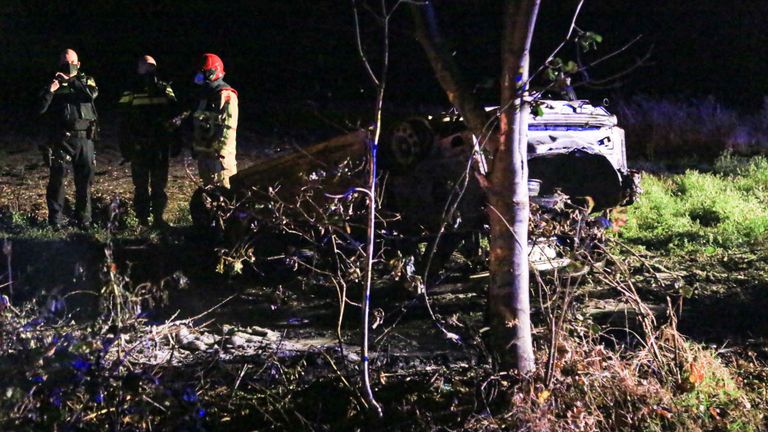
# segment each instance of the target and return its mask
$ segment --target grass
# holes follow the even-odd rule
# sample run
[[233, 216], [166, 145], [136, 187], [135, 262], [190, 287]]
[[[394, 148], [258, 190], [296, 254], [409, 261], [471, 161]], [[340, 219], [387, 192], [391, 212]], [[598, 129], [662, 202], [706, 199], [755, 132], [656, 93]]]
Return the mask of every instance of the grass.
[[682, 253], [696, 252], [711, 253], [724, 249], [752, 247], [765, 243], [763, 238], [768, 229], [768, 160], [764, 157], [744, 158], [727, 153], [716, 160], [713, 171], [708, 173], [691, 170], [679, 175], [656, 175], [646, 174], [643, 179], [644, 193], [639, 201], [628, 209], [628, 220], [620, 235], [630, 243], [643, 246], [649, 249], [667, 252]]
[[[193, 224], [192, 218], [190, 213], [189, 204], [185, 201], [183, 202], [177, 202], [172, 204], [168, 210], [166, 218], [168, 222], [175, 226], [189, 226]], [[137, 224], [137, 220], [133, 225]]]
[[737, 383], [731, 372], [717, 357], [713, 352], [703, 350], [695, 345], [689, 345], [689, 349], [696, 353], [694, 357], [684, 369], [684, 374], [680, 392], [672, 401], [676, 411], [679, 424], [690, 427], [709, 423], [725, 430], [756, 430], [754, 425], [759, 424], [759, 419], [751, 419], [751, 405], [747, 395]]
[[[627, 209], [627, 219], [619, 234], [621, 239], [632, 246], [647, 249], [642, 255], [659, 268], [683, 275], [679, 285], [680, 293], [688, 298], [680, 323], [695, 337], [737, 342], [748, 335], [762, 334], [764, 322], [753, 315], [761, 307], [765, 281], [766, 237], [768, 230], [768, 158], [762, 156], [746, 157], [727, 152], [719, 156], [707, 170], [688, 170], [680, 174], [645, 174], [643, 180], [644, 193], [638, 202]], [[653, 407], [656, 414], [643, 430], [703, 430], [748, 431], [765, 430], [765, 420], [752, 416], [764, 406], [766, 381], [764, 358], [761, 354], [753, 367], [742, 360], [753, 355], [748, 348], [743, 351], [741, 360], [735, 360], [723, 352], [711, 350], [700, 344], [686, 343], [690, 356], [680, 365], [682, 374], [678, 388], [664, 388], [667, 396], [662, 405]], [[718, 318], [710, 325], [714, 313], [735, 317], [730, 321]]]

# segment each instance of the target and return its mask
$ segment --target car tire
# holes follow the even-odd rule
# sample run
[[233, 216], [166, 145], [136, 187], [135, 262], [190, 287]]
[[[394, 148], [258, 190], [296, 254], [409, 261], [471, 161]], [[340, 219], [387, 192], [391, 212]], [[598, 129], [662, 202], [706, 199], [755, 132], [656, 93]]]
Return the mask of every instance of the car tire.
[[382, 146], [384, 167], [389, 169], [402, 170], [410, 168], [427, 158], [433, 149], [435, 136], [434, 131], [426, 119], [419, 117], [412, 117], [396, 124], [390, 131]]

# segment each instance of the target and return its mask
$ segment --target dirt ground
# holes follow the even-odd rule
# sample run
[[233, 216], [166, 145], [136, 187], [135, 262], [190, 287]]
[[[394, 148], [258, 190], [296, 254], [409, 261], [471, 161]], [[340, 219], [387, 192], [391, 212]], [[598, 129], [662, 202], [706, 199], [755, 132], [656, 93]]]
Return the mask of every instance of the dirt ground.
[[[160, 285], [183, 278], [186, 290], [169, 292], [169, 304], [152, 312], [158, 320], [179, 312], [181, 317], [194, 316], [233, 296], [227, 303], [209, 316], [234, 325], [256, 325], [286, 330], [301, 335], [332, 337], [338, 320], [338, 306], [335, 292], [315, 292], [298, 282], [266, 282], [256, 277], [229, 277], [214, 271], [219, 263], [216, 250], [221, 245], [191, 229], [188, 207], [189, 198], [198, 186], [196, 162], [186, 153], [172, 160], [168, 187], [169, 203], [165, 218], [175, 227], [162, 235], [129, 227], [118, 232], [114, 254], [118, 264], [131, 269], [133, 282]], [[32, 141], [14, 140], [0, 145], [0, 227], [16, 244], [14, 250], [18, 283], [27, 285], [31, 295], [56, 288], [77, 289], [77, 284], [61, 283], [71, 279], [72, 267], [93, 268], [90, 290], [100, 283], [98, 273], [103, 258], [102, 245], [108, 205], [119, 197], [124, 208], [129, 207], [133, 191], [129, 164], [123, 162], [116, 148], [110, 145], [97, 146], [97, 170], [93, 187], [94, 219], [102, 228], [83, 236], [74, 228], [55, 234], [46, 230], [45, 190], [48, 173]], [[768, 327], [755, 311], [764, 303], [759, 293], [765, 259], [759, 254], [748, 262], [721, 260], [714, 257], [709, 264], [694, 262], [665, 262], [663, 257], [648, 257], [650, 261], [679, 268], [665, 284], [674, 287], [684, 282], [696, 288], [698, 294], [686, 302], [680, 327], [697, 339], [719, 343], [726, 340], [762, 345], [762, 336], [754, 328]], [[482, 295], [485, 279], [471, 279], [464, 274], [455, 284], [449, 283], [436, 288], [434, 301], [441, 305], [445, 314], [466, 311], [479, 315], [482, 310]], [[667, 292], [650, 273], [641, 272], [635, 277], [638, 288], [650, 303], [658, 302], [661, 309]], [[385, 290], [380, 295], [383, 315], [390, 321], [409, 299], [410, 293]], [[274, 152], [275, 146], [239, 151], [238, 164], [241, 169]], [[732, 305], [733, 313], [723, 313], [717, 322], [699, 319], [702, 314], [710, 314], [723, 305]], [[66, 181], [68, 211], [72, 208], [74, 191], [71, 174]], [[424, 326], [425, 309], [416, 303], [416, 322]], [[356, 322], [359, 309], [352, 307], [347, 313], [347, 321]], [[746, 312], [756, 318], [747, 322], [740, 319]], [[610, 297], [610, 293], [597, 294], [599, 304], [601, 295]], [[353, 331], [357, 324], [346, 324]], [[409, 333], [408, 338], [421, 339]]]
[[[46, 220], [45, 191], [49, 172], [32, 142], [16, 142], [4, 143], [0, 150], [0, 207], [6, 211], [28, 215], [35, 221], [42, 221]], [[105, 203], [116, 197], [131, 200], [133, 193], [133, 188], [130, 171], [130, 164], [124, 161], [115, 146], [98, 144], [96, 148], [96, 167], [95, 180], [92, 188], [95, 214], [94, 219], [99, 222], [97, 218]], [[186, 153], [171, 160], [167, 192], [170, 198], [166, 215], [169, 221], [183, 221], [191, 194], [199, 185], [196, 162]], [[71, 174], [66, 179], [67, 202], [70, 212], [74, 197], [74, 186]], [[240, 167], [248, 166], [256, 157], [253, 152], [249, 153], [241, 152], [238, 156], [238, 163]]]
[[[165, 218], [174, 226], [165, 233], [143, 230], [132, 226], [119, 230], [114, 239], [114, 259], [121, 272], [129, 273], [133, 284], [149, 283], [166, 289], [167, 302], [146, 313], [155, 322], [172, 317], [187, 318], [208, 311], [205, 317], [218, 323], [245, 327], [255, 325], [283, 332], [285, 336], [318, 344], [334, 344], [339, 311], [336, 292], [319, 292], [303, 285], [303, 281], [266, 282], [253, 275], [231, 277], [217, 272], [217, 241], [190, 227], [188, 204], [190, 196], [198, 186], [196, 162], [186, 154], [172, 160], [167, 191], [170, 199]], [[129, 207], [133, 191], [129, 164], [123, 162], [116, 148], [109, 146], [97, 146], [97, 170], [93, 187], [94, 221], [101, 227], [84, 234], [72, 227], [56, 234], [46, 228], [45, 190], [48, 172], [33, 144], [14, 142], [0, 148], [0, 212], [6, 222], [0, 226], [12, 240], [17, 287], [27, 293], [15, 293], [24, 299], [53, 292], [97, 291], [102, 281], [100, 274], [104, 263], [103, 243], [109, 205], [118, 196], [124, 207]], [[377, 313], [393, 322], [406, 308], [413, 323], [406, 323], [384, 338], [391, 340], [391, 347], [416, 348], [416, 352], [436, 348], [439, 353], [451, 349], [450, 344], [435, 343], [432, 331], [422, 331], [430, 320], [424, 308], [405, 291], [382, 290], [378, 295], [381, 305]], [[448, 285], [436, 291], [433, 301], [443, 305], [445, 313], [474, 310], [480, 316], [482, 284], [475, 283]], [[276, 150], [272, 147], [238, 152], [238, 164], [241, 169]], [[344, 328], [353, 340], [357, 332], [359, 307], [347, 307]], [[66, 182], [67, 206], [70, 213], [74, 198], [74, 186], [70, 175]], [[78, 305], [79, 296], [74, 296], [72, 308], [89, 308], [88, 300]], [[86, 272], [81, 281], [72, 277], [72, 268]], [[220, 302], [224, 304], [209, 311]]]

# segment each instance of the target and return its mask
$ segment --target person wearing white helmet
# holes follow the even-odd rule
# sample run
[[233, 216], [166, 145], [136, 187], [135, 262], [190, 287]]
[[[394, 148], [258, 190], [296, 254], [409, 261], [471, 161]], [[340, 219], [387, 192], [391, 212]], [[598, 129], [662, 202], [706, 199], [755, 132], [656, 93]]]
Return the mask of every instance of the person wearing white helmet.
[[152, 225], [157, 228], [163, 228], [167, 226], [163, 216], [168, 200], [165, 190], [168, 181], [169, 161], [174, 140], [168, 126], [168, 122], [171, 117], [177, 100], [170, 84], [157, 78], [157, 62], [152, 56], [145, 55], [138, 59], [137, 74], [129, 89], [123, 92], [118, 103], [121, 108], [119, 142], [123, 158], [131, 163], [131, 172], [134, 185], [134, 199], [133, 206], [140, 226], [148, 226], [150, 215], [152, 216]]
[[81, 71], [77, 53], [71, 49], [66, 49], [61, 53], [58, 70], [50, 83], [43, 90], [40, 95], [38, 110], [39, 114], [47, 114], [52, 121], [50, 138], [45, 146], [41, 148], [45, 162], [51, 168], [46, 195], [49, 225], [59, 229], [64, 223], [64, 210], [65, 193], [63, 185], [67, 165], [72, 164], [76, 194], [75, 207], [75, 216], [77, 224], [84, 229], [91, 225], [91, 187], [93, 182], [95, 167], [94, 141], [97, 134], [97, 113], [93, 102], [99, 92], [94, 79]]

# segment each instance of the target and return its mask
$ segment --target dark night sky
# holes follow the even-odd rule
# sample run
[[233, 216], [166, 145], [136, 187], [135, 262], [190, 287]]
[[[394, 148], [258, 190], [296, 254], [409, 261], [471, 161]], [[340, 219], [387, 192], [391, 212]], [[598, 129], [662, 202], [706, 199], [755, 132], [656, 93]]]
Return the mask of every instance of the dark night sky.
[[[133, 72], [136, 58], [147, 51], [158, 59], [162, 74], [175, 82], [179, 94], [187, 91], [201, 52], [217, 52], [225, 61], [228, 82], [240, 91], [245, 121], [257, 120], [278, 110], [312, 101], [322, 109], [372, 101], [373, 94], [355, 50], [350, 0], [206, 1], [118, 1], [114, 0], [53, 2], [34, 0], [4, 0], [0, 5], [0, 65], [5, 78], [0, 87], [5, 100], [17, 100], [12, 106], [26, 106], [51, 75], [60, 49], [70, 46], [79, 52], [84, 70], [96, 77], [104, 96], [99, 102], [102, 107], [109, 105], [121, 89], [121, 82]], [[639, 93], [696, 97], [711, 95], [730, 105], [745, 109], [758, 108], [768, 90], [765, 25], [768, 15], [768, 1], [748, 0], [687, 2], [671, 0], [588, 0], [579, 20], [579, 27], [602, 34], [605, 38], [599, 53], [611, 52], [641, 33], [644, 38], [635, 46], [592, 72], [595, 78], [607, 76], [626, 67], [653, 45], [652, 58], [643, 66], [621, 80], [619, 88], [581, 93], [589, 97], [628, 96]], [[499, 1], [481, 0], [436, 0], [442, 30], [473, 83], [487, 82], [498, 74]], [[405, 9], [395, 17], [389, 101], [408, 104], [442, 105], [446, 102], [419, 47], [409, 35], [410, 21]], [[564, 34], [576, 0], [544, 0], [534, 43], [534, 63], [550, 52]], [[373, 47], [378, 28], [368, 20], [363, 31]], [[572, 58], [572, 49], [562, 54], [562, 58]]]

